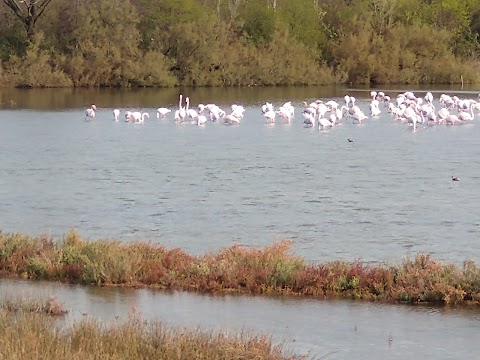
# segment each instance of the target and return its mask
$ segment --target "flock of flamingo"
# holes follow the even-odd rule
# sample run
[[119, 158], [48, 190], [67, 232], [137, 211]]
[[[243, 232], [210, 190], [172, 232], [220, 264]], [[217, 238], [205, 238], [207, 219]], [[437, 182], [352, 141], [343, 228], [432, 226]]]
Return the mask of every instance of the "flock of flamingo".
[[[394, 120], [404, 123], [412, 127], [414, 132], [419, 124], [427, 126], [444, 125], [458, 125], [468, 123], [475, 119], [474, 109], [477, 115], [480, 111], [480, 94], [477, 99], [460, 99], [459, 97], [442, 94], [439, 98], [440, 109], [436, 110], [433, 93], [429, 92], [423, 97], [418, 97], [412, 92], [406, 92], [399, 94], [394, 101], [382, 92], [370, 91], [371, 99], [369, 104], [368, 115], [357, 106], [355, 97], [347, 95], [344, 98], [344, 105], [333, 100], [325, 101], [319, 99], [310, 103], [304, 102], [302, 111], [303, 123], [305, 127], [317, 127], [321, 129], [331, 128], [345, 121], [360, 124], [366, 119], [379, 117], [383, 110], [390, 114]], [[191, 108], [189, 96], [185, 98], [185, 104], [183, 104], [183, 96], [180, 94], [178, 109], [174, 110], [164, 107], [158, 108], [155, 115], [159, 119], [166, 119], [168, 114], [173, 111], [175, 123], [191, 123], [202, 127], [209, 121], [222, 123], [226, 125], [239, 125], [244, 116], [245, 107], [235, 104], [231, 105], [229, 115], [216, 104], [200, 104], [195, 108]], [[275, 124], [278, 116], [280, 122], [284, 124], [291, 124], [295, 115], [295, 109], [290, 101], [275, 109], [272, 103], [267, 102], [261, 106], [261, 113], [267, 124]], [[151, 117], [148, 112], [130, 111], [124, 111], [125, 121], [140, 124]], [[97, 108], [93, 105], [85, 111], [85, 120], [94, 120]], [[120, 120], [120, 109], [113, 109], [113, 120], [117, 122]]]

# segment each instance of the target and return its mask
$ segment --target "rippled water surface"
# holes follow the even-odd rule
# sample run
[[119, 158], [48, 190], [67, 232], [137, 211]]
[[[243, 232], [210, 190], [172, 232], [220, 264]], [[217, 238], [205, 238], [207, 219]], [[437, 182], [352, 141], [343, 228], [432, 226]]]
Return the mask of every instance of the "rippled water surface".
[[[336, 260], [399, 261], [420, 252], [431, 253], [437, 259], [458, 263], [466, 259], [480, 260], [479, 230], [480, 226], [480, 128], [477, 123], [453, 127], [420, 128], [416, 133], [403, 124], [395, 123], [385, 111], [378, 119], [368, 119], [361, 126], [346, 122], [327, 132], [304, 128], [300, 103], [318, 98], [343, 101], [344, 93], [354, 94], [361, 109], [368, 111], [368, 91], [332, 88], [278, 88], [270, 89], [213, 89], [181, 90], [191, 97], [192, 104], [214, 102], [226, 109], [232, 102], [245, 105], [246, 114], [239, 127], [208, 123], [205, 128], [155, 119], [155, 109], [160, 106], [175, 107], [180, 90], [143, 91], [89, 90], [0, 91], [0, 230], [37, 234], [48, 233], [58, 237], [75, 227], [83, 236], [117, 238], [123, 241], [147, 240], [199, 254], [237, 243], [253, 246], [269, 245], [276, 239], [293, 238], [294, 252], [312, 261]], [[465, 309], [393, 306], [344, 301], [338, 302], [242, 297], [215, 297], [190, 294], [58, 286], [58, 284], [28, 283], [1, 280], [0, 294], [24, 290], [58, 295], [72, 311], [70, 317], [79, 318], [84, 313], [108, 320], [125, 316], [134, 306], [145, 318], [157, 318], [169, 324], [272, 334], [277, 341], [286, 341], [287, 350], [335, 359], [402, 359], [406, 358], [467, 359], [479, 353], [480, 319], [477, 307]], [[292, 125], [266, 125], [259, 108], [264, 101], [271, 101], [277, 106], [291, 99], [298, 110]], [[143, 125], [112, 122], [112, 108], [146, 110], [153, 116]], [[84, 122], [84, 111], [92, 102], [98, 106], [97, 116], [93, 122]], [[479, 91], [457, 92], [460, 97], [476, 97]], [[451, 176], [461, 177], [461, 182], [451, 182]]]
[[[346, 89], [314, 91], [301, 88], [297, 94], [290, 88], [287, 93], [258, 93], [255, 99], [251, 92], [260, 90], [244, 90], [244, 97], [234, 101], [236, 94], [210, 99], [225, 108], [234, 102], [243, 104], [247, 110], [240, 126], [227, 126], [209, 122], [205, 128], [154, 118], [157, 106], [175, 107], [176, 93], [154, 107], [150, 95], [143, 103], [137, 92], [130, 96], [124, 92], [93, 93], [89, 102], [85, 93], [71, 94], [60, 105], [54, 102], [43, 110], [32, 100], [21, 108], [5, 109], [0, 112], [0, 223], [2, 230], [61, 235], [73, 227], [86, 237], [113, 237], [128, 241], [142, 239], [182, 248], [194, 253], [201, 253], [238, 243], [255, 246], [271, 244], [275, 239], [293, 238], [295, 252], [313, 261], [339, 259], [373, 261], [394, 261], [419, 252], [433, 253], [436, 258], [454, 262], [480, 258], [478, 235], [480, 227], [480, 153], [478, 124], [450, 127], [421, 128], [415, 133], [405, 125], [394, 122], [385, 110], [378, 119], [367, 119], [361, 126], [347, 122], [328, 131], [304, 128], [300, 102], [317, 98], [341, 100]], [[291, 98], [298, 109], [291, 125], [266, 125], [259, 106], [272, 97], [276, 106]], [[153, 116], [143, 125], [112, 121], [112, 107], [146, 110]], [[99, 107], [95, 121], [84, 122], [84, 110], [91, 101]], [[368, 91], [353, 92], [358, 97], [357, 104], [368, 113]], [[191, 103], [208, 102], [207, 95], [192, 93]], [[460, 176], [461, 182], [451, 182], [451, 175]], [[56, 99], [54, 90], [47, 99]], [[475, 97], [474, 93], [466, 93], [463, 97]]]

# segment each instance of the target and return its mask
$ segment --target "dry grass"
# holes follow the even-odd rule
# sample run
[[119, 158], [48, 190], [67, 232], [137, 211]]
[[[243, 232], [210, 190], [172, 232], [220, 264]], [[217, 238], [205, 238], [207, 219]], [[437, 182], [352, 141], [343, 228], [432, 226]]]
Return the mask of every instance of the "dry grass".
[[222, 333], [208, 333], [195, 330], [168, 328], [157, 322], [146, 322], [133, 316], [125, 323], [104, 324], [98, 321], [87, 318], [66, 328], [54, 320], [50, 311], [43, 311], [37, 300], [33, 304], [31, 299], [18, 298], [5, 301], [0, 308], [0, 359], [82, 359], [189, 359], [269, 359], [273, 360], [288, 359], [301, 359], [296, 356], [283, 354], [281, 346], [273, 346], [270, 337], [245, 334], [233, 335]]
[[68, 313], [68, 311], [63, 303], [59, 301], [56, 297], [50, 296], [46, 298], [40, 297], [28, 297], [21, 295], [7, 295], [3, 297], [0, 307], [4, 311], [19, 313], [17, 312], [42, 314], [52, 316], [62, 316]]
[[113, 240], [88, 241], [81, 238], [74, 230], [58, 241], [45, 237], [36, 238], [20, 234], [0, 234], [0, 271], [31, 279], [42, 279], [92, 285], [109, 286], [148, 287], [171, 289], [179, 289], [213, 293], [226, 292], [285, 295], [298, 295], [314, 297], [337, 297], [395, 302], [417, 303], [422, 302], [450, 304], [480, 304], [480, 269], [472, 262], [466, 261], [463, 267], [439, 263], [427, 255], [420, 254], [398, 266], [369, 266], [359, 262], [351, 263], [338, 261], [320, 264], [308, 264], [301, 258], [291, 253], [291, 242], [283, 241], [261, 249], [249, 249], [238, 245], [201, 256], [192, 256], [180, 249], [170, 249], [151, 243], [124, 243]]

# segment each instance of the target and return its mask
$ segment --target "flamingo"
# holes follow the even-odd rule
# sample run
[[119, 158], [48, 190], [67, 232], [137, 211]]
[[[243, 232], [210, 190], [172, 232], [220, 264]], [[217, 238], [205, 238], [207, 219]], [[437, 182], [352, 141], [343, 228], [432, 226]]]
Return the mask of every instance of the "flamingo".
[[96, 107], [93, 103], [91, 106], [91, 107], [85, 110], [85, 120], [93, 120], [94, 116], [95, 118], [97, 108]]
[[197, 125], [200, 126], [204, 126], [207, 121], [207, 118], [203, 115], [198, 115], [196, 119], [197, 121]]
[[171, 110], [167, 108], [161, 107], [162, 108], [158, 108], [157, 111], [156, 115], [157, 119], [160, 118], [166, 118], [166, 115], [171, 112]]
[[459, 112], [458, 117], [461, 121], [470, 121], [474, 120], [473, 105], [474, 104], [470, 104], [469, 106], [470, 108], [470, 112], [464, 111]]
[[210, 121], [215, 122], [219, 120], [219, 119], [223, 119], [225, 116], [225, 112], [216, 105], [214, 104], [206, 104], [208, 105], [204, 105], [203, 108], [208, 110], [210, 114]]
[[263, 115], [267, 120], [267, 123], [271, 124], [275, 123], [275, 119], [276, 113], [273, 109], [271, 110], [266, 111]]
[[179, 97], [179, 109], [175, 111], [174, 115], [176, 123], [177, 122], [183, 122], [186, 116], [186, 111], [182, 104], [183, 95], [180, 94]]
[[285, 103], [283, 106], [278, 109], [275, 113], [279, 115], [282, 119], [282, 122], [285, 123], [290, 124], [292, 119], [294, 110], [292, 106], [292, 108], [285, 107]]
[[190, 106], [190, 101], [189, 97], [186, 97], [186, 113], [190, 118], [196, 122], [197, 116], [198, 118], [198, 113], [195, 109], [191, 109]]
[[[372, 117], [376, 117], [380, 115], [381, 111], [379, 108], [379, 101], [374, 99], [371, 103], [370, 106], [370, 114]], [[376, 94], [375, 95], [376, 97]]]
[[233, 115], [240, 120], [241, 119], [243, 118], [245, 110], [243, 106], [234, 104], [231, 105], [232, 115]]
[[114, 121], [117, 122], [119, 121], [120, 111], [119, 109], [114, 109], [113, 112]]
[[322, 117], [319, 117], [318, 122], [318, 127], [324, 129], [328, 127], [332, 127], [333, 125], [331, 121], [326, 118]]
[[304, 122], [305, 127], [314, 127], [315, 125], [315, 116], [312, 114], [308, 112], [303, 112]]
[[132, 121], [135, 123], [144, 123], [146, 117], [147, 119], [149, 118], [149, 114], [146, 112], [142, 113], [138, 111], [132, 112], [128, 111], [125, 116], [128, 121]]
[[273, 105], [271, 103], [267, 102], [261, 106], [261, 111], [263, 115], [269, 111], [273, 111], [274, 109]]
[[237, 125], [240, 123], [240, 119], [233, 113], [228, 115], [227, 115], [223, 118], [224, 124], [229, 125]]

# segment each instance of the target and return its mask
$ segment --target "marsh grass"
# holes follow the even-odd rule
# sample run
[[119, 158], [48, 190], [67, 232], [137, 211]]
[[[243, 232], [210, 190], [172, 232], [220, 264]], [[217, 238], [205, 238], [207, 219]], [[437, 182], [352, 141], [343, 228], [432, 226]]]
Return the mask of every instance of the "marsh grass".
[[49, 311], [43, 311], [51, 299], [35, 299], [18, 297], [4, 300], [0, 307], [0, 359], [156, 359], [300, 359], [300, 357], [284, 354], [281, 345], [274, 345], [269, 337], [243, 333], [239, 334], [231, 334], [223, 332], [205, 332], [194, 330], [166, 327], [159, 322], [147, 322], [132, 314], [126, 322], [103, 323], [94, 319], [86, 318], [67, 327], [58, 323]]
[[466, 261], [462, 267], [437, 262], [428, 255], [420, 254], [412, 259], [407, 259], [399, 266], [367, 265], [360, 262], [351, 263], [340, 261], [312, 264], [291, 253], [291, 241], [282, 241], [261, 249], [234, 246], [200, 256], [193, 256], [180, 249], [168, 249], [156, 244], [138, 242], [124, 243], [114, 240], [104, 240], [88, 241], [81, 238], [74, 230], [57, 242], [47, 236], [33, 237], [27, 235], [0, 233], [0, 271], [30, 279], [41, 279], [100, 286], [150, 287], [168, 289], [178, 289], [214, 293], [239, 293], [306, 296], [321, 298], [330, 297], [413, 303], [464, 304], [480, 304], [480, 269], [472, 261]]
[[68, 313], [68, 311], [65, 307], [65, 305], [54, 296], [42, 297], [37, 297], [21, 295], [12, 295], [8, 294], [1, 299], [0, 308], [5, 311], [19, 313], [17, 312], [28, 313], [34, 313], [57, 317], [62, 316]]

